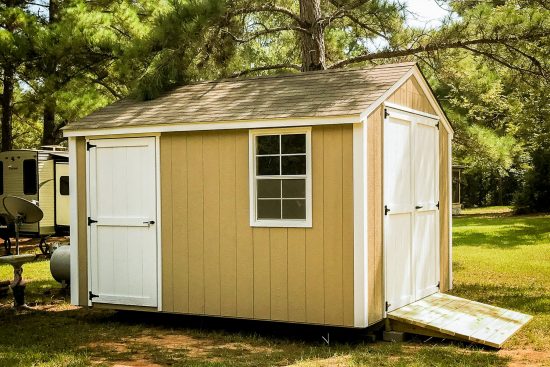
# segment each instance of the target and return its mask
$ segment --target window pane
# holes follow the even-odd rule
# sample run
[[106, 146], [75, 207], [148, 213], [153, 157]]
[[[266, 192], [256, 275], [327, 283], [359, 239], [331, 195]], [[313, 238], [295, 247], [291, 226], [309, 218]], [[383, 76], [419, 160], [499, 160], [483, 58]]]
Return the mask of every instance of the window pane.
[[281, 219], [281, 200], [257, 200], [257, 213], [258, 219]]
[[279, 135], [268, 135], [264, 136], [257, 136], [257, 154], [263, 155], [264, 154], [279, 154]]
[[65, 196], [69, 195], [69, 176], [60, 176], [59, 183], [60, 196], [61, 195]]
[[279, 157], [270, 156], [266, 157], [257, 157], [257, 175], [280, 175]]
[[23, 161], [23, 190], [25, 195], [35, 195], [37, 192], [37, 165], [35, 159], [27, 159]]
[[306, 219], [306, 200], [283, 200], [283, 219]]
[[257, 180], [257, 193], [259, 198], [281, 198], [281, 180], [262, 179], [264, 180]]
[[284, 156], [280, 159], [282, 159], [282, 175], [306, 175], [306, 156], [304, 155], [299, 156]]
[[282, 186], [283, 198], [305, 198], [305, 180], [286, 179], [288, 180], [284, 180]]
[[281, 135], [281, 144], [282, 154], [302, 153], [306, 153], [306, 134], [291, 134], [289, 135]]

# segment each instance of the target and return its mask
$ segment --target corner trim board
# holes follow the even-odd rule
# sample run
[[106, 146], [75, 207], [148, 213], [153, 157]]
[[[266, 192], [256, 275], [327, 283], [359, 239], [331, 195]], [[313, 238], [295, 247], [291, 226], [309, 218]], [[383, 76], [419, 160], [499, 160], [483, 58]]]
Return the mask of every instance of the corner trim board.
[[79, 270], [78, 261], [79, 256], [78, 249], [78, 208], [77, 201], [78, 197], [77, 184], [77, 163], [76, 138], [72, 137], [68, 139], [69, 153], [69, 175], [72, 179], [69, 180], [70, 208], [70, 236], [71, 240], [70, 253], [70, 277], [74, 281], [70, 282], [71, 300], [71, 305], [79, 305], [79, 278], [80, 274]]

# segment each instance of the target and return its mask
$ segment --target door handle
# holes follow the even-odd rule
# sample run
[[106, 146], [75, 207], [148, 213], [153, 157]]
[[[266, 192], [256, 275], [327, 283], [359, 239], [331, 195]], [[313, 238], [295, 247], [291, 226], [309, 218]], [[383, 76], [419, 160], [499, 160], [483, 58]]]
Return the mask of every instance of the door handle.
[[151, 220], [152, 221], [144, 221], [143, 224], [146, 224], [151, 225], [155, 224], [155, 221]]
[[423, 208], [423, 206], [417, 206], [419, 205], [415, 206], [415, 210], [416, 208], [417, 210]]

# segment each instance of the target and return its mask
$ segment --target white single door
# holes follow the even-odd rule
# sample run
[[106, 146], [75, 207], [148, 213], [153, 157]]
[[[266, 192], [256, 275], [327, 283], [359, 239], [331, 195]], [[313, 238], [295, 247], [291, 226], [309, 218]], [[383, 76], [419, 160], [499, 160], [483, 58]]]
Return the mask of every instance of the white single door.
[[413, 257], [415, 261], [415, 300], [421, 299], [438, 291], [439, 273], [438, 206], [438, 142], [438, 131], [433, 120], [420, 120], [415, 125], [415, 152], [414, 157], [415, 187], [415, 215], [413, 237]]
[[133, 138], [90, 140], [89, 145], [89, 167], [90, 277], [91, 281], [90, 296], [92, 302], [114, 304], [157, 307], [157, 273], [156, 177], [155, 138], [146, 138]]
[[388, 311], [394, 310], [412, 302], [414, 298], [414, 280], [411, 276], [413, 269], [411, 241], [413, 237], [414, 209], [413, 173], [412, 168], [412, 122], [406, 119], [395, 116], [387, 118], [384, 130], [385, 139], [384, 144], [384, 158], [385, 174], [384, 178], [385, 212], [385, 241], [386, 307]]
[[436, 125], [437, 121], [426, 117], [398, 110], [391, 109], [385, 119], [384, 134], [384, 251], [386, 306], [388, 312], [399, 308], [438, 291], [439, 266], [438, 259], [438, 163], [438, 131]]

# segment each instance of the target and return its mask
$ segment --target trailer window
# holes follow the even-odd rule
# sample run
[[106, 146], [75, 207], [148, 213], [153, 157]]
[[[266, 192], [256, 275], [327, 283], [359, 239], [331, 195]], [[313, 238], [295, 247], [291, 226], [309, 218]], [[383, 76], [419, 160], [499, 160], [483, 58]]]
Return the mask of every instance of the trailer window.
[[0, 161], [0, 195], [3, 195], [4, 193], [4, 178], [3, 163], [4, 162]]
[[65, 196], [69, 195], [69, 176], [60, 176], [59, 182], [60, 194], [61, 195]]
[[35, 159], [27, 159], [23, 161], [23, 190], [25, 195], [35, 195], [37, 192], [37, 164]]

